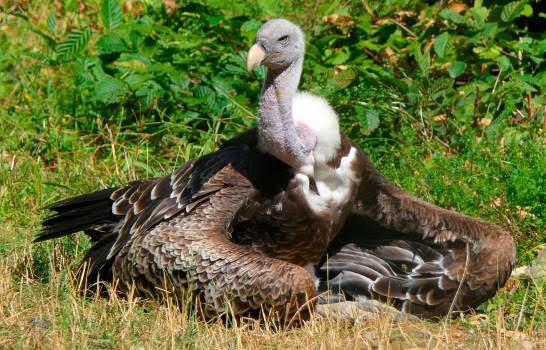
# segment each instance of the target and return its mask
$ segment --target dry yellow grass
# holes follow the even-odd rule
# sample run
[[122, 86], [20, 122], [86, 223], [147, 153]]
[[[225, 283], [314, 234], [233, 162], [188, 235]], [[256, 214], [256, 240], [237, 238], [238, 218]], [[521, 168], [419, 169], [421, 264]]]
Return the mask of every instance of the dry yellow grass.
[[[228, 325], [218, 320], [206, 322], [195, 318], [191, 309], [182, 309], [169, 303], [159, 303], [152, 301], [138, 301], [131, 297], [84, 298], [78, 294], [66, 265], [73, 266], [60, 244], [53, 244], [48, 264], [50, 271], [42, 272], [50, 277], [48, 282], [41, 281], [36, 277], [35, 262], [36, 247], [28, 239], [24, 244], [0, 260], [0, 348], [42, 349], [91, 348], [152, 349], [198, 348], [203, 349], [398, 349], [539, 349], [546, 348], [546, 332], [543, 325], [528, 326], [524, 331], [508, 330], [504, 321], [504, 310], [500, 309], [493, 312], [497, 317], [494, 323], [486, 315], [469, 315], [459, 319], [436, 322], [417, 320], [394, 321], [389, 315], [378, 315], [377, 320], [352, 323], [340, 319], [315, 317], [301, 326], [287, 329], [278, 329], [268, 324], [258, 325], [256, 321], [245, 320], [236, 325]], [[7, 235], [15, 227], [7, 225], [0, 230], [0, 235]], [[544, 301], [528, 301], [531, 307], [544, 307]]]

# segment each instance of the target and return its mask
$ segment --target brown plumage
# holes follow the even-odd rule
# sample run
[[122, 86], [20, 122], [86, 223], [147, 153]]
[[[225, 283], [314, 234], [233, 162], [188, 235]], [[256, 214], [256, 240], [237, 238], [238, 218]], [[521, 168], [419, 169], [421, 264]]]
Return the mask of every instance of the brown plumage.
[[321, 264], [321, 291], [330, 290], [334, 294], [326, 301], [372, 298], [388, 301], [403, 311], [429, 318], [444, 316], [450, 312], [463, 311], [475, 307], [495, 294], [497, 290], [505, 284], [515, 263], [515, 244], [509, 233], [495, 225], [426, 203], [401, 190], [378, 173], [370, 162], [366, 160], [358, 196], [353, 209], [343, 229], [334, 240]]
[[[236, 315], [257, 308], [288, 307], [289, 314], [317, 295], [314, 278], [303, 266], [317, 264], [335, 234], [341, 227], [350, 209], [350, 202], [339, 211], [316, 212], [306, 204], [301, 184], [296, 177], [293, 169], [270, 155], [258, 149], [256, 129], [252, 129], [222, 146], [218, 151], [185, 164], [172, 174], [161, 178], [134, 182], [125, 187], [104, 190], [59, 202], [49, 208], [57, 213], [45, 221], [38, 241], [50, 239], [82, 230], [96, 243], [83, 259], [85, 288], [91, 288], [99, 281], [119, 280], [121, 290], [128, 290], [134, 285], [141, 294], [157, 295], [165, 287], [179, 291], [192, 286], [195, 295], [201, 298], [208, 316], [225, 311], [225, 302], [229, 301]], [[340, 152], [347, 152], [355, 145], [344, 137]], [[353, 199], [358, 187], [358, 182], [351, 186]], [[361, 163], [354, 161], [355, 173], [359, 173]]]

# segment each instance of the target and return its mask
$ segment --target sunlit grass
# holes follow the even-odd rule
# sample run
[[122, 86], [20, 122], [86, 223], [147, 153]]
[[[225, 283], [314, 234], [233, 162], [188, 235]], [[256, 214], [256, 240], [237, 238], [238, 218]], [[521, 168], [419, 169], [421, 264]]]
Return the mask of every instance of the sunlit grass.
[[[534, 344], [538, 348], [545, 345], [546, 337], [543, 324], [527, 325], [518, 329], [508, 328], [502, 306], [494, 310], [495, 320], [486, 315], [468, 315], [460, 319], [435, 322], [412, 320], [394, 321], [387, 315], [379, 316], [377, 320], [348, 323], [336, 318], [316, 318], [296, 328], [280, 329], [262, 324], [252, 320], [242, 320], [236, 326], [217, 320], [207, 322], [197, 319], [191, 310], [181, 309], [176, 304], [137, 300], [132, 297], [120, 298], [113, 293], [109, 298], [83, 298], [76, 290], [70, 274], [63, 265], [68, 264], [61, 248], [57, 244], [51, 257], [48, 283], [40, 282], [32, 266], [34, 249], [27, 249], [18, 254], [13, 253], [4, 257], [0, 263], [0, 308], [2, 315], [0, 322], [0, 348], [103, 348], [228, 348], [237, 349], [260, 348], [383, 348], [456, 348], [462, 346], [478, 349], [519, 349], [522, 344]], [[544, 307], [542, 301], [528, 301], [527, 308]], [[53, 259], [59, 259], [58, 264]]]

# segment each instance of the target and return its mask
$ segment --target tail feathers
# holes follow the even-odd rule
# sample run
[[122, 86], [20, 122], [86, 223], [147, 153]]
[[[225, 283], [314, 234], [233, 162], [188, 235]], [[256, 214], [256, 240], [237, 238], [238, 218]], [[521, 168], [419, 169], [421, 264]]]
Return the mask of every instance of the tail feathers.
[[117, 234], [109, 234], [93, 245], [93, 246], [86, 254], [82, 261], [79, 274], [80, 278], [80, 283], [79, 287], [82, 292], [87, 291], [96, 291], [98, 288], [98, 283], [105, 281], [111, 281], [112, 277], [112, 273], [111, 269], [112, 259], [108, 259], [109, 252], [115, 241]]
[[55, 203], [49, 206], [48, 205], [48, 209], [58, 212], [65, 212], [75, 208], [81, 207], [90, 204], [103, 201], [105, 199], [109, 199], [113, 192], [114, 192], [119, 188], [108, 188], [101, 190], [69, 198]]
[[109, 230], [104, 228], [113, 228], [119, 219], [112, 212], [112, 205], [113, 201], [110, 198], [116, 188], [110, 188], [60, 201], [48, 207], [57, 213], [45, 220], [42, 224], [42, 229], [36, 237], [35, 242], [43, 241], [60, 237], [80, 231], [85, 231], [89, 230], [93, 239], [98, 241], [101, 231], [107, 234]]

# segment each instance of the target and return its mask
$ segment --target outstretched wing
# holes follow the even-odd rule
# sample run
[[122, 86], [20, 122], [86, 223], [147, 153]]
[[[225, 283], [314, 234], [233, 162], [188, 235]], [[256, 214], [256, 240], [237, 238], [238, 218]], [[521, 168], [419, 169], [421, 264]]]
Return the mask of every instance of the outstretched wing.
[[463, 310], [477, 305], [493, 295], [507, 280], [515, 261], [515, 245], [510, 235], [499, 227], [422, 201], [399, 189], [379, 174], [368, 160], [358, 199], [353, 210], [343, 229], [330, 246], [328, 259], [320, 268], [323, 280], [322, 289], [329, 289], [335, 292], [342, 292], [350, 298], [369, 297], [389, 300], [403, 310], [427, 317], [442, 316], [453, 310]]
[[[251, 130], [231, 140], [216, 152], [190, 161], [171, 174], [159, 178], [133, 182], [124, 187], [107, 189], [61, 201], [49, 207], [55, 214], [44, 221], [42, 230], [35, 241], [42, 241], [81, 231], [89, 235], [96, 244], [88, 253], [86, 260], [92, 271], [102, 269], [119, 251], [133, 235], [146, 232], [162, 221], [170, 219], [179, 214], [190, 212], [201, 203], [209, 199], [211, 195], [226, 186], [250, 186], [250, 182], [243, 176], [237, 176], [237, 166], [249, 159], [256, 142], [255, 131]], [[231, 172], [221, 171], [229, 165], [234, 165]]]

